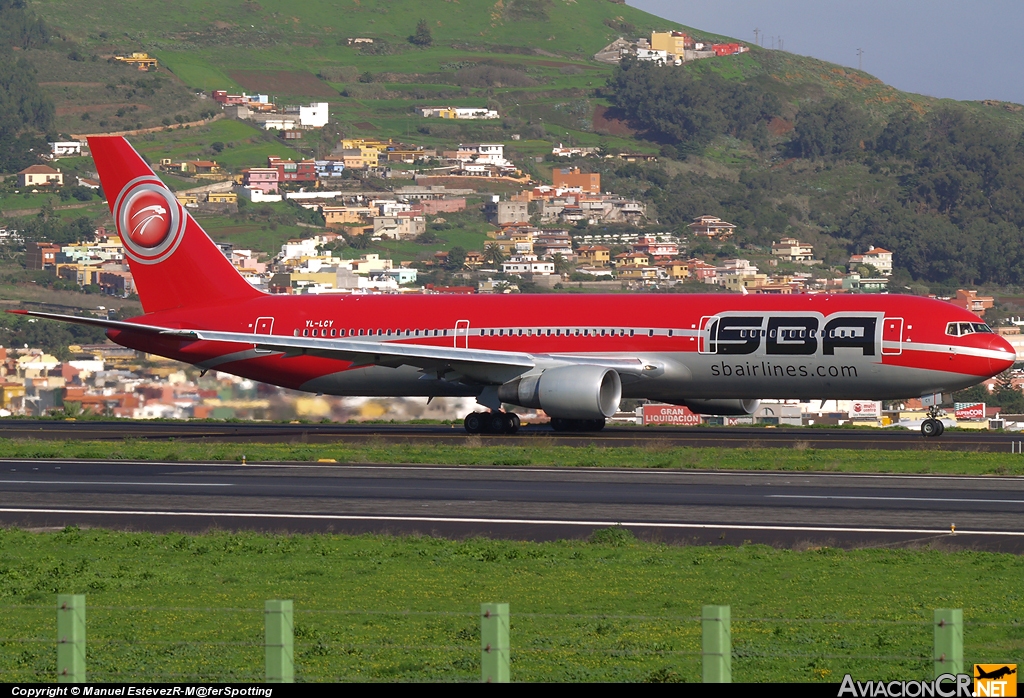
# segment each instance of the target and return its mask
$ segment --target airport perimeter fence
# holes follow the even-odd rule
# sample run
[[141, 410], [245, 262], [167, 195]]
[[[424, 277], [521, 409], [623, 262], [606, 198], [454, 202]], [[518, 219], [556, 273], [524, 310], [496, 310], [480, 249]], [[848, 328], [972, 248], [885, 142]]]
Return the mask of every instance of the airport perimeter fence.
[[936, 609], [932, 617], [906, 620], [754, 618], [733, 618], [729, 606], [704, 605], [701, 616], [511, 613], [508, 604], [484, 603], [478, 612], [339, 610], [296, 609], [290, 600], [267, 600], [263, 608], [104, 607], [86, 607], [84, 595], [59, 595], [55, 619], [53, 605], [2, 606], [4, 634], [0, 639], [0, 682], [196, 682], [493, 681], [644, 681], [653, 682], [812, 681], [839, 682], [848, 672], [858, 680], [902, 678], [927, 680], [944, 673], [963, 673], [968, 639], [968, 662], [1018, 662], [1024, 628], [1021, 623], [965, 623], [961, 609]]

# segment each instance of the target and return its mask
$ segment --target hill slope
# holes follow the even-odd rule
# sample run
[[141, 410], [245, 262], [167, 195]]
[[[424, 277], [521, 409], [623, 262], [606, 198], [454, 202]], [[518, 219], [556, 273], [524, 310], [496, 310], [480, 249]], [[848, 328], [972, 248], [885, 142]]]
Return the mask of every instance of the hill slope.
[[[592, 54], [617, 37], [638, 38], [653, 29], [684, 28], [630, 7], [605, 0], [327, 0], [298, 3], [275, 0], [190, 0], [165, 4], [96, 0], [84, 7], [68, 0], [33, 3], [39, 14], [81, 53], [101, 57], [118, 51], [145, 50], [157, 55], [176, 83], [199, 91], [220, 88], [270, 93], [279, 101], [328, 100], [334, 122], [322, 141], [306, 139], [294, 147], [311, 155], [338, 134], [389, 137], [440, 147], [476, 140], [503, 141], [521, 164], [543, 180], [551, 166], [536, 164], [532, 156], [550, 155], [552, 141], [659, 153], [658, 165], [623, 167], [613, 161], [580, 161], [582, 167], [602, 171], [604, 188], [647, 199], [662, 228], [679, 230], [693, 214], [713, 213], [740, 224], [736, 242], [755, 253], [783, 235], [797, 235], [812, 243], [828, 263], [838, 263], [871, 243], [894, 249], [900, 284], [919, 283], [940, 290], [962, 283], [1024, 284], [1024, 191], [1024, 147], [1018, 145], [1024, 126], [1024, 112], [1017, 105], [951, 102], [901, 92], [864, 73], [813, 59], [762, 49], [647, 74], [648, 83], [630, 86], [619, 69], [592, 61]], [[428, 103], [498, 108], [504, 118], [491, 122], [452, 123], [419, 118], [412, 107]], [[408, 40], [424, 19], [433, 45], [419, 47]], [[59, 112], [68, 90], [50, 86]], [[375, 39], [371, 46], [347, 44], [355, 36]], [[204, 100], [195, 100], [187, 109], [201, 112]], [[695, 29], [686, 30], [698, 38], [717, 38]]]

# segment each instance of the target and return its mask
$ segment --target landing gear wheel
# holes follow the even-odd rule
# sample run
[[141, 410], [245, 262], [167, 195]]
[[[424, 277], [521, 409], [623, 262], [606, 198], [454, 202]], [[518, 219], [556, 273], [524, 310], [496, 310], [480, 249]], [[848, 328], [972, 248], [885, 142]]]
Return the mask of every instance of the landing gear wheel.
[[501, 434], [506, 433], [511, 422], [503, 412], [492, 412], [485, 416], [486, 424], [486, 432], [493, 434]]
[[945, 428], [944, 423], [940, 420], [936, 420], [938, 424], [939, 428], [939, 430], [937, 436], [941, 436], [944, 432]]
[[940, 435], [944, 429], [942, 423], [938, 420], [931, 418], [924, 420], [921, 426], [921, 432], [924, 437], [936, 437]]
[[464, 426], [467, 432], [471, 434], [477, 434], [482, 433], [484, 426], [484, 414], [474, 412], [466, 416], [464, 420]]
[[513, 413], [506, 413], [509, 417], [511, 421], [511, 429], [508, 433], [512, 434], [517, 433], [521, 426], [521, 422], [520, 418], [517, 414]]

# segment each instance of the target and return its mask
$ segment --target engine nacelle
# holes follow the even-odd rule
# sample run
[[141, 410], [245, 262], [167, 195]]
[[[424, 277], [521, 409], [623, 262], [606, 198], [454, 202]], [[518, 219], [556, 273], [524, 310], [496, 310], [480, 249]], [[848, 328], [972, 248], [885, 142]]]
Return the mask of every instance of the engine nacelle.
[[612, 417], [617, 412], [621, 396], [621, 381], [617, 372], [609, 368], [592, 365], [574, 365], [549, 369], [539, 374], [523, 376], [498, 387], [498, 396], [501, 401], [521, 406], [544, 410], [551, 417], [569, 419], [600, 419]]
[[736, 416], [751, 415], [757, 410], [760, 401], [756, 399], [688, 399], [681, 402], [694, 413], [721, 416]]

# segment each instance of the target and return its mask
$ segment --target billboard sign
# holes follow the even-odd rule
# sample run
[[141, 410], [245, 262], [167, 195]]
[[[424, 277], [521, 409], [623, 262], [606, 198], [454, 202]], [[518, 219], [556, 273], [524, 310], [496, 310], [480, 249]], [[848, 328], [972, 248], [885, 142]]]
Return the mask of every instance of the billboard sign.
[[984, 419], [986, 412], [986, 403], [954, 403], [955, 419], [960, 420]]
[[878, 401], [873, 401], [855, 400], [851, 402], [849, 415], [851, 419], [864, 418], [873, 418], [877, 419], [881, 416], [882, 404]]
[[643, 425], [650, 425], [700, 426], [702, 417], [683, 406], [660, 404], [644, 404], [643, 409]]

